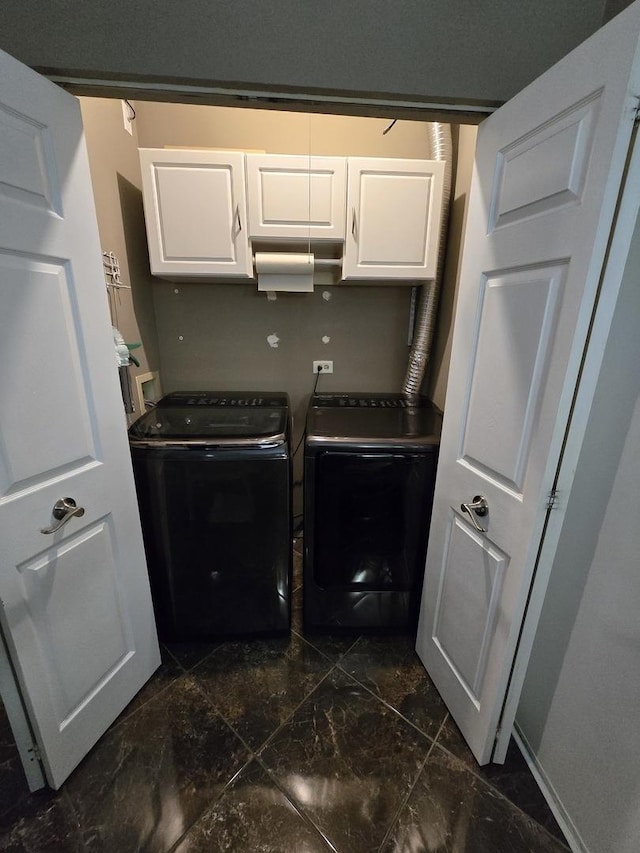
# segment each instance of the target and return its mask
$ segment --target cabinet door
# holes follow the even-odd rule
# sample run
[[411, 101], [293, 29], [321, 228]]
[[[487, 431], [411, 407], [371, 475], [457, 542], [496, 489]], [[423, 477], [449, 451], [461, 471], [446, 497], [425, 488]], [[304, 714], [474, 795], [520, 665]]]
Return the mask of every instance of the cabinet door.
[[252, 278], [253, 272], [246, 220], [244, 168], [244, 154], [236, 152], [217, 152], [193, 150], [144, 149], [140, 150], [145, 215], [152, 273], [165, 278], [231, 277]]
[[290, 155], [247, 155], [247, 175], [249, 210], [249, 229], [251, 238], [329, 240], [344, 241], [345, 222], [346, 174], [346, 159], [338, 157], [314, 157]]
[[429, 279], [435, 277], [441, 217], [444, 162], [434, 161], [370, 158], [348, 158], [347, 232], [343, 268], [343, 279]]

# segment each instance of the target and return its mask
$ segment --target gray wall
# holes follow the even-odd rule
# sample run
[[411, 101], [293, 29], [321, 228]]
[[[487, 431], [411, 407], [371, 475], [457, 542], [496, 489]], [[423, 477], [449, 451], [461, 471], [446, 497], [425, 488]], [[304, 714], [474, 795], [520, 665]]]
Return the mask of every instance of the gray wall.
[[580, 459], [516, 721], [542, 769], [590, 853], [636, 853], [640, 848], [640, 674], [640, 409], [640, 339], [637, 328], [640, 311], [640, 229], [637, 225], [586, 437]]
[[[301, 433], [309, 394], [313, 386], [312, 360], [333, 359], [335, 374], [319, 377], [319, 390], [400, 391], [407, 363], [411, 286], [317, 284], [314, 294], [279, 294], [273, 303], [252, 284], [171, 283], [150, 277], [142, 212], [137, 147], [213, 147], [288, 153], [429, 158], [430, 152], [425, 123], [401, 120], [384, 136], [388, 120], [185, 105], [137, 102], [133, 138], [123, 130], [120, 102], [84, 97], [81, 101], [103, 248], [115, 251], [122, 261], [123, 278], [134, 290], [118, 293], [115, 319], [126, 340], [143, 340], [142, 369], [160, 369], [163, 391], [182, 389], [284, 389], [291, 395], [296, 439]], [[457, 266], [475, 136], [474, 128], [463, 129], [462, 162], [456, 186], [450, 245], [450, 273], [443, 292], [443, 319], [431, 369], [435, 401], [443, 407], [449, 358], [448, 346], [457, 275]], [[277, 348], [270, 346], [267, 338], [275, 333], [279, 339]]]
[[[194, 388], [285, 390], [291, 395], [297, 438], [302, 428], [309, 394], [313, 386], [312, 360], [333, 359], [335, 374], [319, 377], [319, 390], [400, 391], [407, 363], [411, 286], [316, 285], [314, 294], [279, 294], [273, 303], [257, 291], [256, 284], [198, 284], [166, 283], [156, 280], [154, 291], [163, 390]], [[137, 102], [137, 119], [140, 147], [172, 145], [225, 148], [285, 153], [429, 158], [430, 152], [425, 124], [400, 120], [388, 134], [382, 135], [389, 120], [183, 105]], [[270, 346], [266, 338], [275, 333], [279, 339], [277, 349]], [[447, 372], [438, 362], [438, 372]]]
[[180, 0], [3, 0], [0, 46], [34, 68], [108, 78], [154, 77], [163, 80], [249, 85], [281, 89], [396, 94], [463, 101], [504, 102], [601, 26], [606, 0], [537, 0], [536, 4], [497, 0], [485, 4], [469, 0], [351, 0], [347, 2], [311, 2], [307, 0]]
[[96, 207], [100, 239], [103, 251], [113, 251], [120, 261], [122, 282], [131, 286], [131, 290], [110, 291], [110, 302], [113, 324], [117, 326], [127, 342], [142, 341], [143, 346], [134, 353], [141, 362], [140, 369], [132, 368], [132, 375], [158, 369], [159, 360], [152, 290], [152, 278], [150, 274], [142, 204], [138, 141], [134, 122], [134, 136], [129, 135], [124, 128], [120, 101], [114, 100], [81, 98], [80, 103], [89, 159], [92, 184]]
[[[273, 153], [312, 153], [320, 155], [427, 158], [431, 155], [424, 123], [401, 120], [384, 136], [389, 120], [174, 104], [139, 102], [136, 122], [140, 147], [173, 146], [257, 149]], [[289, 358], [279, 372], [281, 388], [291, 388], [299, 417], [302, 413], [309, 383], [308, 368], [313, 359], [334, 358], [336, 375], [320, 380], [327, 389], [399, 390], [406, 364], [408, 323], [407, 292], [384, 295], [379, 287], [365, 289], [358, 285], [356, 297], [352, 288], [329, 289], [335, 298], [331, 303], [302, 296], [279, 296], [280, 304], [298, 305], [296, 346], [282, 340], [278, 350], [288, 349]], [[245, 286], [245, 298], [231, 301], [244, 285], [231, 288], [208, 287], [205, 297], [194, 300], [183, 311], [181, 325], [192, 316], [197, 324], [189, 338], [198, 349], [205, 342], [208, 353], [216, 355], [208, 372], [203, 364], [198, 372], [202, 382], [246, 385], [247, 379], [267, 366], [262, 359], [276, 363], [276, 353], [264, 353], [268, 323], [277, 322], [281, 333], [288, 328], [293, 309], [278, 307], [255, 294], [255, 286]], [[428, 391], [438, 406], [444, 408], [460, 257], [477, 129], [462, 125], [453, 132], [457, 156], [446, 265], [437, 332], [429, 372]], [[156, 287], [165, 388], [184, 387], [191, 377], [192, 361], [187, 346], [176, 346], [178, 332], [171, 287]], [[207, 317], [234, 317], [230, 328], [219, 329], [217, 323], [204, 334], [201, 322], [203, 308]], [[223, 346], [233, 358], [219, 358]], [[331, 344], [321, 344], [324, 334], [332, 337]], [[243, 329], [242, 337], [234, 336], [233, 329]], [[362, 325], [362, 310], [370, 326]], [[210, 338], [212, 333], [218, 336], [215, 345]]]
[[607, 0], [604, 13], [604, 20], [605, 22], [614, 17], [625, 8], [630, 5], [633, 0]]
[[139, 102], [136, 122], [140, 147], [160, 147], [164, 146], [201, 147], [263, 151], [267, 153], [404, 157], [428, 158], [430, 151], [424, 123], [419, 121], [398, 121], [389, 133], [382, 135], [390, 123], [388, 119], [362, 118], [337, 115], [309, 114], [295, 112], [148, 102]]
[[[300, 428], [313, 383], [312, 363], [313, 359], [333, 359], [335, 373], [319, 377], [318, 390], [399, 391], [406, 366], [410, 287], [338, 287], [316, 286], [314, 294], [278, 294], [277, 301], [270, 303], [254, 284], [177, 284], [159, 282], [155, 286], [155, 308], [161, 356], [161, 372], [164, 389], [211, 389], [284, 390], [290, 394], [297, 422]], [[271, 347], [267, 339], [272, 333], [279, 337], [278, 347]], [[321, 341], [324, 335], [331, 339], [327, 345]]]

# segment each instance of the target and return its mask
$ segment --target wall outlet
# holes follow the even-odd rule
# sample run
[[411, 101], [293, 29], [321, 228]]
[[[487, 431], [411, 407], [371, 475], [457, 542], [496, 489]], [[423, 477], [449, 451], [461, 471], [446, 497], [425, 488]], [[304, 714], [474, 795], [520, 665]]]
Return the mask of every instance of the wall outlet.
[[333, 373], [333, 360], [319, 360], [317, 361], [313, 361], [313, 373]]

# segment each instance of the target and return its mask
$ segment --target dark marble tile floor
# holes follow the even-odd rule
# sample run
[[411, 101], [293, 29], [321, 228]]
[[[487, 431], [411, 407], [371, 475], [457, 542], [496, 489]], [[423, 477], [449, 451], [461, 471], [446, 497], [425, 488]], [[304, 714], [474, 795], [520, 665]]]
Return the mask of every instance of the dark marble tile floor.
[[563, 838], [517, 747], [512, 743], [505, 766], [478, 767], [414, 652], [408, 637], [338, 637], [305, 635], [301, 621], [301, 543], [295, 542], [293, 634], [287, 638], [163, 646], [161, 667], [58, 792], [28, 793], [6, 719], [0, 712], [0, 849], [12, 853], [124, 853], [143, 851], [183, 853], [420, 853], [567, 853]]

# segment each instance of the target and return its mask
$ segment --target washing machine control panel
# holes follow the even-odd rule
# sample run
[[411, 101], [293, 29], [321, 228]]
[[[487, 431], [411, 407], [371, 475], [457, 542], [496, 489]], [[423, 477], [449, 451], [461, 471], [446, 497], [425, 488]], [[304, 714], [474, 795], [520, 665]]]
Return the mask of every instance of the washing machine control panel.
[[333, 394], [317, 394], [312, 398], [311, 406], [321, 408], [399, 409], [429, 407], [433, 405], [425, 398], [411, 399], [395, 394], [388, 394], [337, 393]]
[[220, 408], [283, 408], [288, 406], [288, 398], [286, 394], [275, 393], [245, 392], [188, 392], [174, 392], [164, 397], [158, 405], [162, 407], [173, 406], [202, 406]]

